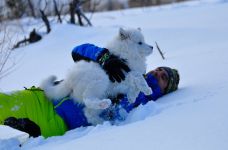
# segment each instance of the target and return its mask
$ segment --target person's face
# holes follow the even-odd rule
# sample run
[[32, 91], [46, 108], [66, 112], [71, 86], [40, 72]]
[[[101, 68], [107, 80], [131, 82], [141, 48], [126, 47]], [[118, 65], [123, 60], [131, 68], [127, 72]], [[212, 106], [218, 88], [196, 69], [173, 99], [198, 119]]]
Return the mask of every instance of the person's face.
[[158, 68], [160, 67], [156, 68], [155, 70], [150, 71], [151, 74], [155, 76], [154, 77], [158, 80], [158, 83], [161, 89], [162, 93], [164, 93], [164, 91], [168, 84], [169, 77], [167, 72], [162, 68]]

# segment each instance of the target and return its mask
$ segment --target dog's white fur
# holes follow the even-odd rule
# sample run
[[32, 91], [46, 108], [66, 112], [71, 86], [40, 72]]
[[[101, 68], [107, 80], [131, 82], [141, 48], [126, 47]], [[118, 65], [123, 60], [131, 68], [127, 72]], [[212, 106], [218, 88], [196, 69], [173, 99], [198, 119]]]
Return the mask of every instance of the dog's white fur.
[[130, 72], [126, 74], [126, 79], [120, 83], [113, 83], [109, 80], [108, 76], [102, 68], [97, 63], [93, 62], [80, 61], [76, 63], [72, 69], [68, 74], [64, 80], [57, 85], [53, 84], [56, 79], [56, 76], [51, 76], [42, 82], [40, 87], [44, 90], [46, 94], [49, 99], [57, 100], [70, 95], [76, 102], [84, 103], [86, 107], [85, 107], [84, 111], [89, 123], [96, 124], [101, 123], [103, 119], [99, 118], [99, 113], [104, 109], [108, 108], [111, 104], [111, 100], [106, 97], [111, 96], [115, 96], [120, 93], [128, 94], [129, 101], [133, 103], [137, 97], [140, 91], [148, 95], [152, 93], [151, 88], [147, 84], [142, 74], [146, 73], [146, 65], [145, 60], [148, 55], [152, 53], [152, 48], [144, 42], [144, 38], [139, 29], [131, 29], [125, 30], [120, 28], [118, 36], [111, 41], [106, 47], [111, 53], [118, 56], [123, 59], [127, 60], [127, 64], [131, 70]]

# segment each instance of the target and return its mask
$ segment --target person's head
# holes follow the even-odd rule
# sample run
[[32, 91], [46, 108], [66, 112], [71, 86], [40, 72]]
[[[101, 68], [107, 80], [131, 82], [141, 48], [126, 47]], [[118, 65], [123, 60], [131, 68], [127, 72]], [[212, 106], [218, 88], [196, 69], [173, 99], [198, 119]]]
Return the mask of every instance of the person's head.
[[169, 67], [160, 67], [156, 68], [157, 69], [151, 71], [146, 74], [147, 76], [149, 75], [153, 75], [154, 78], [157, 79], [157, 83], [160, 88], [162, 95], [169, 93], [178, 89], [179, 80], [180, 78], [179, 79], [179, 74], [177, 70], [175, 69], [173, 69]]

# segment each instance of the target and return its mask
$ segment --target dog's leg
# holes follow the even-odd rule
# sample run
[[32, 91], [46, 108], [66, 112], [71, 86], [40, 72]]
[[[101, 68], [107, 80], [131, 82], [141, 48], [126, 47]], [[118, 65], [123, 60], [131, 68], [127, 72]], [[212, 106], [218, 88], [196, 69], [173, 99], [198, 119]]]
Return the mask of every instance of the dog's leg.
[[128, 89], [127, 95], [129, 102], [134, 103], [140, 91], [138, 89], [137, 85], [138, 81], [135, 80], [138, 80], [136, 74], [132, 72], [130, 73], [129, 73], [127, 77], [128, 81], [129, 91]]
[[103, 80], [97, 80], [95, 81], [91, 81], [88, 85], [86, 89], [83, 94], [83, 100], [85, 104], [88, 108], [97, 109], [104, 109], [108, 108], [111, 104], [111, 100], [109, 99], [102, 99], [102, 96], [103, 98], [108, 87], [109, 81]]
[[137, 81], [139, 83], [135, 84], [139, 86], [137, 86], [138, 90], [139, 90], [145, 94], [146, 95], [151, 95], [153, 93], [151, 89], [148, 85], [146, 81], [142, 75], [141, 77], [139, 77]]
[[133, 73], [129, 74], [128, 79], [129, 77], [129, 83], [130, 87], [128, 92], [127, 94], [128, 98], [131, 103], [134, 103], [140, 92], [142, 92], [146, 95], [148, 95], [152, 94], [152, 92], [151, 88], [147, 85], [146, 81], [142, 75], [136, 72], [131, 72]]
[[93, 109], [104, 109], [108, 108], [111, 104], [111, 100], [109, 99], [103, 99], [101, 100], [97, 98], [86, 98], [88, 99], [84, 99], [84, 102], [87, 107]]

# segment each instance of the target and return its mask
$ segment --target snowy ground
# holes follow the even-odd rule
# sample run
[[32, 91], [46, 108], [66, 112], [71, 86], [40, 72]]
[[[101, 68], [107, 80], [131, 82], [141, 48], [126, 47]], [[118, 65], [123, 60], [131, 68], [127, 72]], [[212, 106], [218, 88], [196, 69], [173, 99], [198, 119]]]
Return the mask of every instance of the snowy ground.
[[[161, 98], [156, 102], [151, 102], [144, 106], [141, 106], [131, 113], [128, 119], [119, 126], [112, 126], [107, 122], [102, 125], [94, 127], [80, 128], [67, 132], [64, 136], [54, 137], [44, 139], [41, 137], [35, 139], [31, 139], [23, 145], [22, 149], [76, 149], [89, 150], [93, 149], [106, 150], [127, 149], [136, 150], [140, 149], [153, 150], [228, 150], [228, 108], [227, 94], [228, 88], [228, 19], [228, 0], [205, 0], [203, 1], [196, 1], [159, 7], [142, 8], [129, 10], [94, 14], [92, 19], [93, 27], [87, 28], [83, 28], [67, 24], [61, 25], [53, 24], [53, 31], [49, 34], [45, 36], [43, 40], [35, 44], [20, 48], [15, 50], [12, 56], [13, 60], [19, 64], [14, 68], [13, 72], [0, 81], [0, 91], [6, 91], [19, 90], [34, 85], [38, 86], [41, 80], [50, 75], [55, 74], [62, 80], [67, 71], [73, 64], [71, 57], [71, 51], [74, 46], [87, 42], [103, 46], [117, 33], [119, 27], [141, 27], [147, 42], [155, 46], [154, 42], [157, 41], [161, 49], [165, 52], [166, 60], [162, 60], [156, 49], [154, 49], [154, 53], [147, 59], [148, 70], [153, 69], [158, 66], [168, 66], [178, 68], [181, 77], [179, 90]], [[0, 149], [16, 149], [14, 141], [0, 141]]]

